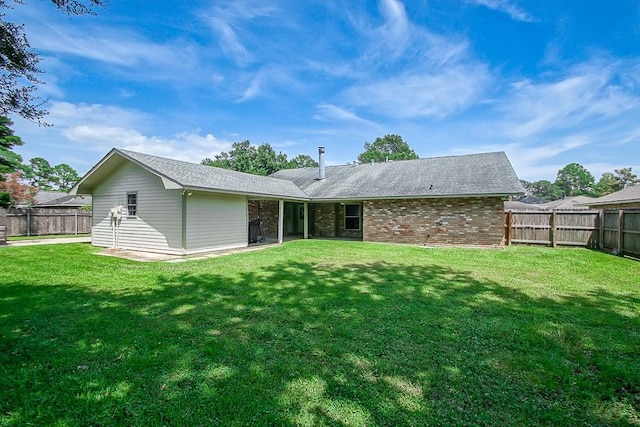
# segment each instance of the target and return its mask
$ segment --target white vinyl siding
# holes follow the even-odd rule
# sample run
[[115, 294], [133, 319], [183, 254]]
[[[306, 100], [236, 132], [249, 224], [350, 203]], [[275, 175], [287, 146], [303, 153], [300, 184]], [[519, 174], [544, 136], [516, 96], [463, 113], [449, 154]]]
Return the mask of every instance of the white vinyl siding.
[[[109, 212], [111, 208], [121, 205], [125, 213], [118, 228], [118, 248], [177, 254], [182, 253], [182, 217], [181, 196], [179, 190], [166, 190], [159, 177], [130, 162], [126, 162], [101, 183], [93, 192], [93, 226], [92, 241], [95, 246], [113, 247], [113, 234]], [[128, 194], [136, 194], [136, 217], [127, 217]]]
[[247, 200], [245, 196], [240, 196], [193, 192], [192, 194], [186, 197], [187, 227], [187, 252], [190, 253], [205, 250], [244, 247], [248, 246], [248, 239]]

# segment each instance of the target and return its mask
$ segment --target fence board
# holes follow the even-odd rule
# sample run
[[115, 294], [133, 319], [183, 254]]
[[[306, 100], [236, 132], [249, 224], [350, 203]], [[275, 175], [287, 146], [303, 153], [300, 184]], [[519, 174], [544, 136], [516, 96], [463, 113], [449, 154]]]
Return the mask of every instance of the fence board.
[[622, 235], [622, 253], [636, 256], [640, 256], [640, 210], [633, 211], [631, 210], [626, 212], [625, 210], [622, 223], [623, 227]]
[[554, 246], [559, 245], [568, 245], [573, 246], [577, 245], [593, 247], [598, 244], [599, 228], [599, 211], [586, 210], [520, 211], [512, 210], [509, 234], [511, 243], [538, 244]]
[[506, 220], [508, 243], [572, 246], [600, 247], [621, 255], [640, 256], [640, 209], [625, 210], [606, 210], [601, 212], [593, 210], [521, 211], [512, 210], [507, 213]]
[[9, 209], [3, 211], [4, 217], [7, 236], [55, 235], [56, 234], [85, 234], [91, 232], [91, 219], [92, 215], [91, 211], [69, 208], [65, 209], [47, 208], [26, 208], [24, 209]]

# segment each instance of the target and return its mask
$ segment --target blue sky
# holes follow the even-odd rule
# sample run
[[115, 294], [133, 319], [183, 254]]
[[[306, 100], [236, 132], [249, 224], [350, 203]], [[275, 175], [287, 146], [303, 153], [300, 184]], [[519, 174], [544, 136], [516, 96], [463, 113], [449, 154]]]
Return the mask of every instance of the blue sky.
[[366, 142], [389, 133], [401, 135], [422, 158], [504, 150], [522, 180], [555, 179], [556, 171], [568, 163], [579, 162], [599, 178], [603, 172], [630, 166], [640, 173], [640, 0], [592, 1], [523, 0], [307, 1], [280, 0], [174, 1], [111, 0], [106, 9], [97, 9], [97, 16], [65, 16], [46, 1], [32, 1], [7, 12], [8, 19], [24, 23], [31, 45], [40, 53], [43, 85], [38, 92], [47, 102], [51, 127], [42, 127], [13, 116], [14, 129], [26, 144], [17, 150], [25, 160], [43, 156], [53, 164], [68, 163], [83, 174], [114, 146], [194, 162], [230, 149], [231, 143], [248, 139], [254, 144], [267, 143], [290, 156], [305, 153], [317, 158], [317, 146], [327, 146], [327, 164], [342, 164], [355, 160]]

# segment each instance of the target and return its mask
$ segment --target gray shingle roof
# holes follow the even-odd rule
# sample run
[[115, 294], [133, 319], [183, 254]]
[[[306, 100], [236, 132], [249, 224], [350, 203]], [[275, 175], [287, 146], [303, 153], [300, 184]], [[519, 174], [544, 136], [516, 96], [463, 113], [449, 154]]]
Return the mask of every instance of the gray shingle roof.
[[599, 206], [623, 204], [633, 206], [640, 206], [640, 184], [631, 186], [619, 191], [594, 199], [583, 204], [591, 206]]
[[173, 181], [186, 188], [212, 190], [224, 192], [240, 193], [298, 199], [308, 199], [308, 196], [291, 182], [280, 179], [255, 175], [199, 164], [159, 157], [121, 149], [114, 149], [118, 152], [159, 174]]
[[486, 196], [498, 196], [524, 193], [523, 189], [509, 161], [503, 152], [397, 161], [385, 163], [338, 166], [327, 166], [326, 179], [318, 181], [318, 168], [282, 170], [268, 177], [260, 176], [176, 160], [120, 149], [113, 149], [71, 190], [70, 194], [87, 194], [125, 160], [131, 161], [156, 174], [177, 184], [177, 188], [193, 189], [297, 200], [358, 200], [380, 198]]
[[292, 181], [313, 199], [328, 200], [339, 200], [398, 197], [440, 197], [478, 195], [509, 195], [525, 192], [504, 152], [478, 154], [430, 158], [373, 164], [366, 164], [326, 167], [326, 180], [317, 180], [318, 172], [317, 168], [282, 170], [271, 176]]
[[67, 195], [67, 194], [63, 192], [64, 196], [51, 200], [44, 202], [38, 202], [33, 205], [33, 207], [52, 207], [67, 208], [80, 207], [87, 206], [92, 204], [92, 196], [88, 195], [82, 196]]

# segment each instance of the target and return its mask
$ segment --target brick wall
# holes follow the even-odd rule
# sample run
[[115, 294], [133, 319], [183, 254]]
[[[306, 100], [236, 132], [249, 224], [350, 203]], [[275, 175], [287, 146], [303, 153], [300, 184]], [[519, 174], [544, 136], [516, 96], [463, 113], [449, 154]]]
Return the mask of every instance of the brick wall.
[[255, 220], [259, 217], [263, 220], [262, 227], [262, 231], [265, 237], [273, 238], [277, 238], [278, 230], [278, 216], [279, 212], [278, 201], [268, 200], [250, 200], [248, 203], [249, 221]]
[[337, 226], [338, 233], [338, 237], [363, 238], [362, 223], [362, 204], [360, 210], [360, 230], [345, 230], [345, 204], [336, 204], [338, 210], [336, 226]]
[[503, 201], [498, 196], [493, 198], [435, 199], [376, 200], [363, 202], [364, 226], [364, 240], [369, 241], [434, 245], [442, 244], [451, 245], [472, 245], [495, 246], [504, 244], [504, 224]]
[[344, 215], [345, 205], [338, 203], [318, 203], [310, 205], [310, 210], [313, 210], [314, 228], [314, 237], [339, 237], [362, 238], [362, 230], [346, 230], [344, 226]]
[[318, 203], [310, 205], [310, 210], [313, 209], [314, 221], [313, 229], [314, 231], [314, 237], [336, 237], [336, 219], [335, 204], [331, 203]]

